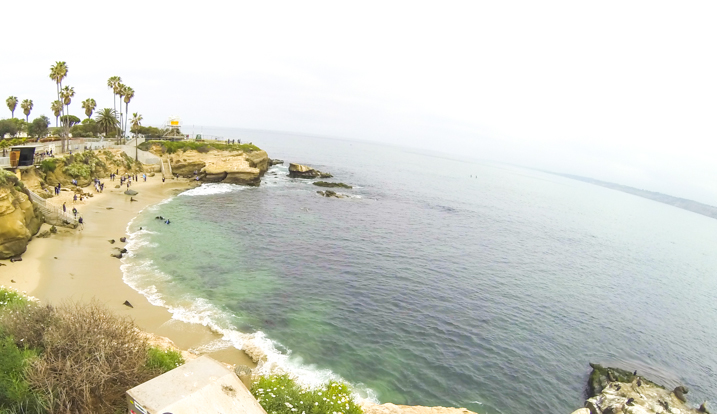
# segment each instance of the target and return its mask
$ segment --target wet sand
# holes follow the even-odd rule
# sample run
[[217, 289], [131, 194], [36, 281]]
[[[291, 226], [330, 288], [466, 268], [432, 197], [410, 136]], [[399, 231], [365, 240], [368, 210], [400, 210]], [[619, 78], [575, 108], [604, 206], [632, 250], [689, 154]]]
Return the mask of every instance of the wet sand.
[[[49, 200], [60, 207], [64, 201], [69, 212], [75, 206], [84, 220], [84, 229], [70, 229], [58, 227], [58, 233], [46, 238], [35, 238], [30, 242], [21, 262], [2, 261], [8, 266], [0, 267], [0, 284], [13, 287], [39, 299], [42, 303], [57, 304], [67, 301], [99, 301], [117, 314], [131, 317], [142, 330], [171, 339], [179, 349], [190, 350], [220, 339], [220, 335], [201, 325], [191, 324], [171, 319], [171, 315], [165, 308], [152, 305], [146, 298], [129, 287], [122, 281], [121, 261], [110, 254], [125, 246], [119, 239], [126, 236], [125, 232], [128, 224], [142, 209], [158, 203], [191, 187], [194, 183], [184, 180], [168, 180], [163, 184], [159, 174], [154, 177], [148, 177], [146, 182], [133, 183], [130, 188], [138, 192], [133, 203], [124, 192], [127, 187], [113, 188], [120, 182], [104, 179], [105, 191], [76, 204], [72, 203], [72, 192], [63, 192], [60, 197]], [[245, 365], [252, 368], [256, 365], [244, 352], [231, 348], [208, 354], [225, 363]], [[95, 193], [91, 185], [84, 191]], [[128, 300], [134, 308], [123, 305]], [[50, 227], [46, 223], [40, 231]]]

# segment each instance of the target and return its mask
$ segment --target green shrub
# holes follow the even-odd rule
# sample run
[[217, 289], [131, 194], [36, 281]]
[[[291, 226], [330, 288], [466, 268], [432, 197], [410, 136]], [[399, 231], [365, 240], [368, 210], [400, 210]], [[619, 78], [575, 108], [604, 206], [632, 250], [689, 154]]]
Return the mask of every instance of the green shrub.
[[41, 169], [43, 173], [51, 172], [55, 171], [55, 170], [57, 166], [56, 161], [57, 160], [53, 158], [49, 158], [44, 160], [41, 162]]
[[63, 169], [64, 173], [74, 178], [89, 178], [90, 172], [90, 166], [79, 162], [75, 162], [67, 166]]
[[353, 399], [350, 389], [347, 384], [332, 381], [316, 389], [303, 388], [287, 375], [273, 375], [262, 377], [252, 384], [251, 392], [268, 414], [362, 414], [362, 410]]
[[26, 372], [32, 361], [37, 358], [37, 353], [31, 350], [18, 348], [11, 337], [0, 338], [0, 412], [13, 413], [42, 413], [46, 412], [43, 406], [41, 397], [32, 390], [31, 386], [26, 377]]
[[21, 294], [14, 290], [0, 287], [0, 309], [10, 306], [15, 305], [24, 305], [29, 303], [29, 299], [25, 296]]
[[9, 171], [2, 169], [0, 169], [0, 185], [15, 184], [19, 181], [16, 175], [13, 173]]
[[184, 360], [180, 352], [170, 349], [164, 350], [154, 347], [150, 347], [148, 351], [148, 357], [145, 366], [151, 370], [158, 370], [164, 373], [184, 364]]

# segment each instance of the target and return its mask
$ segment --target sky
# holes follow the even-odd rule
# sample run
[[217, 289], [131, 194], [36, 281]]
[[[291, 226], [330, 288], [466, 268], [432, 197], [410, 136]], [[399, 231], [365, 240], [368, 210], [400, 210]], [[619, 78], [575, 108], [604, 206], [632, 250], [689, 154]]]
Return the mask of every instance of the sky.
[[[136, 91], [128, 112], [141, 112], [147, 125], [161, 126], [170, 115], [180, 115], [186, 130], [189, 125], [271, 130], [379, 142], [442, 152], [472, 159], [498, 161], [610, 181], [717, 205], [717, 24], [717, 1], [468, 1], [363, 1], [359, 2], [317, 1], [117, 1], [6, 1], [1, 6], [3, 41], [0, 50], [0, 97], [14, 96], [35, 101], [30, 118], [44, 114], [53, 119], [49, 104], [57, 97], [48, 71], [55, 61], [66, 61], [70, 71], [64, 83], [76, 88], [70, 114], [82, 115], [81, 101], [90, 97], [102, 108], [114, 106], [106, 80], [115, 74]], [[1, 106], [0, 118], [11, 114]]]

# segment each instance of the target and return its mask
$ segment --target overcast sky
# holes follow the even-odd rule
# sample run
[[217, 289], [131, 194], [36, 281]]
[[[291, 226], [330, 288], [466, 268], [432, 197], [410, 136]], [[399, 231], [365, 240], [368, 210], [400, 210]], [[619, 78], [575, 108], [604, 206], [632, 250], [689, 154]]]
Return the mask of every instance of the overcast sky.
[[67, 61], [70, 73], [65, 82], [77, 91], [69, 112], [81, 116], [80, 101], [92, 96], [101, 108], [114, 105], [106, 81], [116, 74], [137, 93], [128, 110], [142, 113], [146, 124], [161, 126], [169, 115], [180, 115], [184, 124], [289, 131], [426, 148], [431, 147], [470, 158], [495, 160], [591, 177], [717, 204], [717, 1], [593, 1], [350, 2], [188, 1], [26, 1], [2, 2], [2, 42], [0, 49], [0, 97], [32, 98], [36, 106], [30, 118], [43, 114], [51, 117], [50, 102], [55, 99], [55, 86], [49, 78], [49, 67], [57, 60]]

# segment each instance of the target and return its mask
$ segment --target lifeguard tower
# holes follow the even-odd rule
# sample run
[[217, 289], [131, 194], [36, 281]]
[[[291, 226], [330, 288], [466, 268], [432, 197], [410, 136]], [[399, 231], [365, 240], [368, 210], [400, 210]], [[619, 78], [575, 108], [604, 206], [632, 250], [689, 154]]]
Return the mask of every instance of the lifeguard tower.
[[173, 140], [180, 140], [186, 138], [181, 132], [181, 121], [180, 117], [176, 116], [170, 116], [167, 120], [164, 126], [165, 132], [162, 137], [162, 139]]

